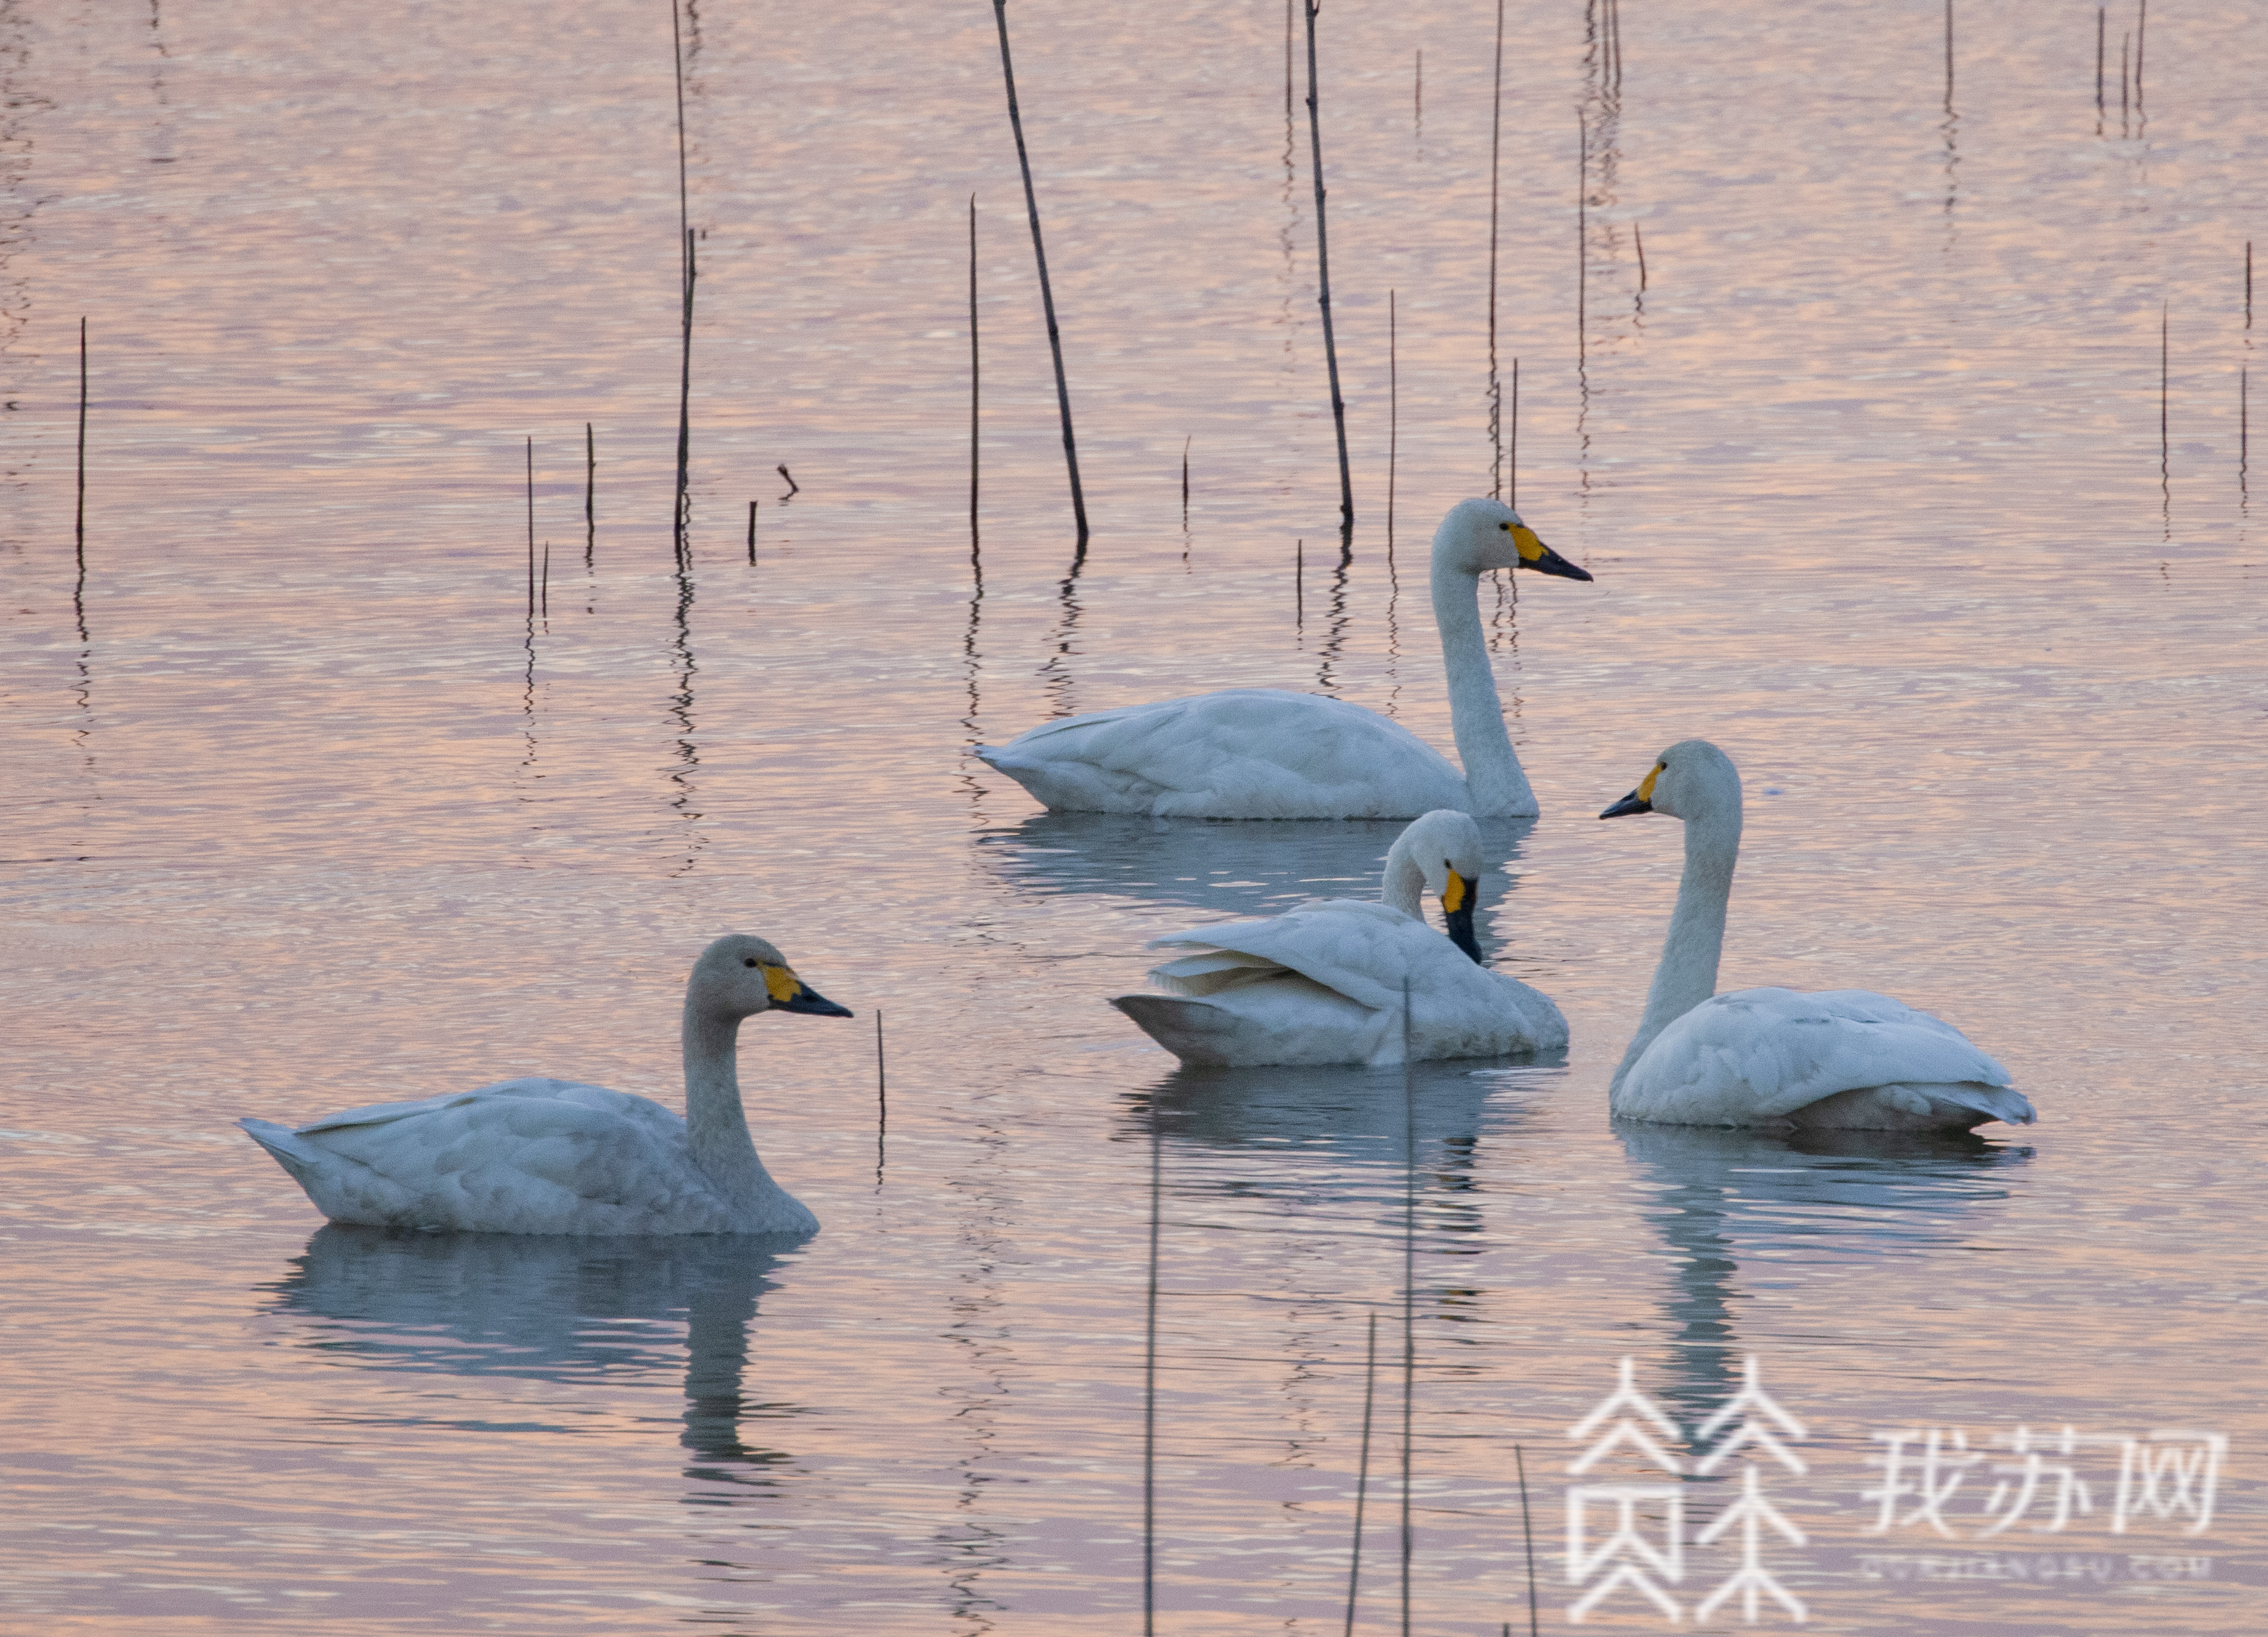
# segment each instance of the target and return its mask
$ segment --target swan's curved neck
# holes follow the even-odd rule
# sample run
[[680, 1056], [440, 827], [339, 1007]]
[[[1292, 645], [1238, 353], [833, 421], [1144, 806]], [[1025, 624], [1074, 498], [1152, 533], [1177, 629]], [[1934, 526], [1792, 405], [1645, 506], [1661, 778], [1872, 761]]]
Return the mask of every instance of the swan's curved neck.
[[737, 1079], [736, 1044], [740, 1018], [697, 1007], [689, 997], [683, 1015], [682, 1039], [688, 1146], [695, 1162], [727, 1196], [746, 1201], [775, 1186], [759, 1160], [747, 1123]]
[[1422, 900], [1426, 881], [1406, 830], [1389, 851], [1384, 867], [1380, 898], [1381, 903], [1422, 921], [1425, 918]]
[[1685, 859], [1676, 903], [1642, 1021], [1610, 1083], [1610, 1095], [1619, 1089], [1626, 1075], [1664, 1028], [1714, 994], [1730, 895], [1741, 836], [1741, 814], [1737, 795], [1729, 808], [1685, 821]]
[[1431, 592], [1443, 652], [1454, 738], [1475, 815], [1519, 815], [1535, 810], [1531, 788], [1510, 741], [1488, 655], [1477, 603], [1477, 575], [1465, 572], [1437, 553], [1431, 570]]

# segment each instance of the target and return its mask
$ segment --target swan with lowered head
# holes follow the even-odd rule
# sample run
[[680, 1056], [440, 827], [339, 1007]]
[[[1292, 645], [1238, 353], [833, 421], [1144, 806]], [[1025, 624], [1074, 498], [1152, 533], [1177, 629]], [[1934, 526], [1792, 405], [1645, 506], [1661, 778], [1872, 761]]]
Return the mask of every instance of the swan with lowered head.
[[979, 758], [1017, 781], [1049, 809], [1231, 819], [1405, 818], [1442, 807], [1487, 816], [1534, 816], [1539, 810], [1505, 726], [1477, 607], [1477, 579], [1484, 571], [1521, 568], [1588, 582], [1593, 576], [1546, 547], [1511, 508], [1491, 499], [1469, 499], [1451, 509], [1433, 537], [1430, 587], [1443, 650], [1454, 738], [1464, 771], [1401, 726], [1344, 701], [1279, 689], [1240, 689], [1082, 714], [1031, 729], [1003, 747], [977, 746]]
[[238, 1123], [299, 1183], [315, 1206], [335, 1223], [436, 1230], [552, 1235], [809, 1234], [817, 1220], [770, 1176], [752, 1145], [735, 1073], [737, 1033], [742, 1019], [770, 1010], [841, 1018], [853, 1014], [808, 988], [769, 941], [734, 934], [712, 942], [696, 960], [688, 980], [681, 1029], [688, 1117], [682, 1119], [649, 1099], [586, 1084], [527, 1076], [451, 1095], [359, 1108], [292, 1128], [250, 1117]]
[[[1564, 1048], [1569, 1034], [1558, 1007], [1534, 988], [1484, 967], [1473, 925], [1477, 879], [1484, 866], [1479, 828], [1469, 815], [1443, 809], [1422, 815], [1397, 837], [1387, 858], [1380, 901], [1324, 900], [1269, 919], [1212, 925], [1153, 940], [1151, 946], [1188, 952], [1152, 970], [1150, 979], [1168, 993], [1136, 992], [1113, 998], [1112, 1003], [1186, 1065], [1204, 1067], [1359, 1063], [1381, 1067], [1404, 1062], [1404, 995], [1409, 996], [1408, 1053], [1410, 1059], [1487, 1057]], [[1426, 925], [1420, 894], [1428, 890], [1442, 902], [1448, 936]]]
[[1609, 1109], [1616, 1117], [1667, 1124], [1775, 1129], [1964, 1130], [1992, 1120], [2028, 1125], [2036, 1113], [2002, 1066], [1950, 1025], [1884, 995], [1858, 989], [1804, 993], [1774, 986], [1714, 993], [1742, 826], [1742, 781], [1729, 756], [1706, 741], [1690, 740], [1667, 748], [1635, 791], [1599, 815], [1602, 819], [1659, 811], [1685, 822], [1685, 861], [1675, 911], [1641, 1023], [1610, 1083]]

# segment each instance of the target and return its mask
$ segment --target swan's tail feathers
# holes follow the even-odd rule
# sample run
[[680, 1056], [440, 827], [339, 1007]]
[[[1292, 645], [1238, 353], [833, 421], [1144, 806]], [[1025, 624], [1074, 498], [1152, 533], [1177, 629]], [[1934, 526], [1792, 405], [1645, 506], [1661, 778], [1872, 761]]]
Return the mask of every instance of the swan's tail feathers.
[[324, 1148], [288, 1127], [248, 1117], [236, 1123], [291, 1176], [314, 1206], [333, 1221], [373, 1225], [393, 1225], [397, 1212], [411, 1204], [408, 1191], [365, 1165]]
[[1185, 1065], [1199, 1066], [1230, 1066], [1241, 1060], [1233, 1052], [1239, 1021], [1234, 1015], [1203, 1001], [1172, 995], [1137, 992], [1113, 997], [1109, 1002]]
[[1995, 1120], [2013, 1125], [2035, 1124], [2036, 1114], [2028, 1097], [2012, 1087], [1966, 1082], [1927, 1087], [1935, 1104], [1972, 1110], [1982, 1117], [1965, 1123], [1972, 1125]]

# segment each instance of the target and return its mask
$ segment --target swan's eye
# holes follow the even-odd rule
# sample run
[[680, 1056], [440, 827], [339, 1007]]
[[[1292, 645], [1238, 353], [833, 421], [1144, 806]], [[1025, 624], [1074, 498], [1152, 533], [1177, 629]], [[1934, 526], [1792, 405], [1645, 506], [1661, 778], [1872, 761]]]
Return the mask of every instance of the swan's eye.
[[744, 966], [749, 968], [756, 968], [759, 964], [758, 961], [753, 957], [744, 958]]

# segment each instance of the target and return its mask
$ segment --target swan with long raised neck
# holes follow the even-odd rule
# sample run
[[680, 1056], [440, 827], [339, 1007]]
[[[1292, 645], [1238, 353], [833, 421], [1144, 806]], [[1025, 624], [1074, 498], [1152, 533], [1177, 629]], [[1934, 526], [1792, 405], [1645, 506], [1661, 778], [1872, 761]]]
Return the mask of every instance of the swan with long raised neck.
[[2003, 1067], [1948, 1023], [1885, 995], [1855, 989], [1806, 993], [1776, 986], [1714, 992], [1743, 817], [1741, 780], [1729, 756], [1705, 740], [1671, 745], [1633, 791], [1598, 815], [1602, 819], [1660, 811], [1685, 823], [1685, 861], [1673, 917], [1640, 1025], [1611, 1081], [1609, 1107], [1616, 1117], [1667, 1124], [1775, 1129], [1964, 1130], [1993, 1120], [2028, 1125], [2036, 1112]]
[[819, 1226], [814, 1215], [772, 1179], [756, 1153], [745, 1117], [736, 1073], [737, 1033], [742, 1019], [771, 1011], [844, 1018], [853, 1014], [810, 989], [769, 941], [735, 933], [711, 943], [696, 960], [688, 983], [681, 1027], [687, 1115], [684, 1119], [649, 1099], [600, 1087], [535, 1076], [507, 1080], [453, 1095], [359, 1108], [292, 1128], [250, 1117], [238, 1123], [298, 1182], [318, 1209], [336, 1223], [433, 1230], [549, 1235], [808, 1234]]
[[[1405, 1062], [1404, 1003], [1409, 1007], [1408, 1060], [1489, 1057], [1559, 1050], [1568, 1043], [1565, 1021], [1551, 1000], [1525, 984], [1486, 969], [1473, 927], [1477, 880], [1485, 866], [1480, 830], [1470, 815], [1446, 809], [1425, 814], [1403, 830], [1387, 857], [1380, 901], [1333, 900], [1313, 903], [1269, 919], [1210, 925], [1153, 940], [1151, 946], [1182, 952], [1148, 974], [1163, 993], [1138, 992], [1114, 997], [1111, 1003], [1188, 1066], [1205, 1066], [1352, 1064], [1382, 1066]], [[1442, 903], [1447, 936], [1427, 925], [1422, 899], [1428, 893]]]
[[1525, 569], [1587, 582], [1593, 576], [1546, 547], [1512, 508], [1490, 499], [1469, 499], [1451, 509], [1433, 536], [1431, 586], [1462, 771], [1404, 727], [1344, 701], [1281, 689], [1240, 689], [1082, 714], [1033, 728], [1003, 747], [977, 746], [978, 757], [1018, 782], [1049, 809], [1238, 819], [1407, 818], [1439, 808], [1487, 816], [1534, 816], [1538, 807], [1506, 728], [1477, 606], [1477, 577], [1494, 569]]

